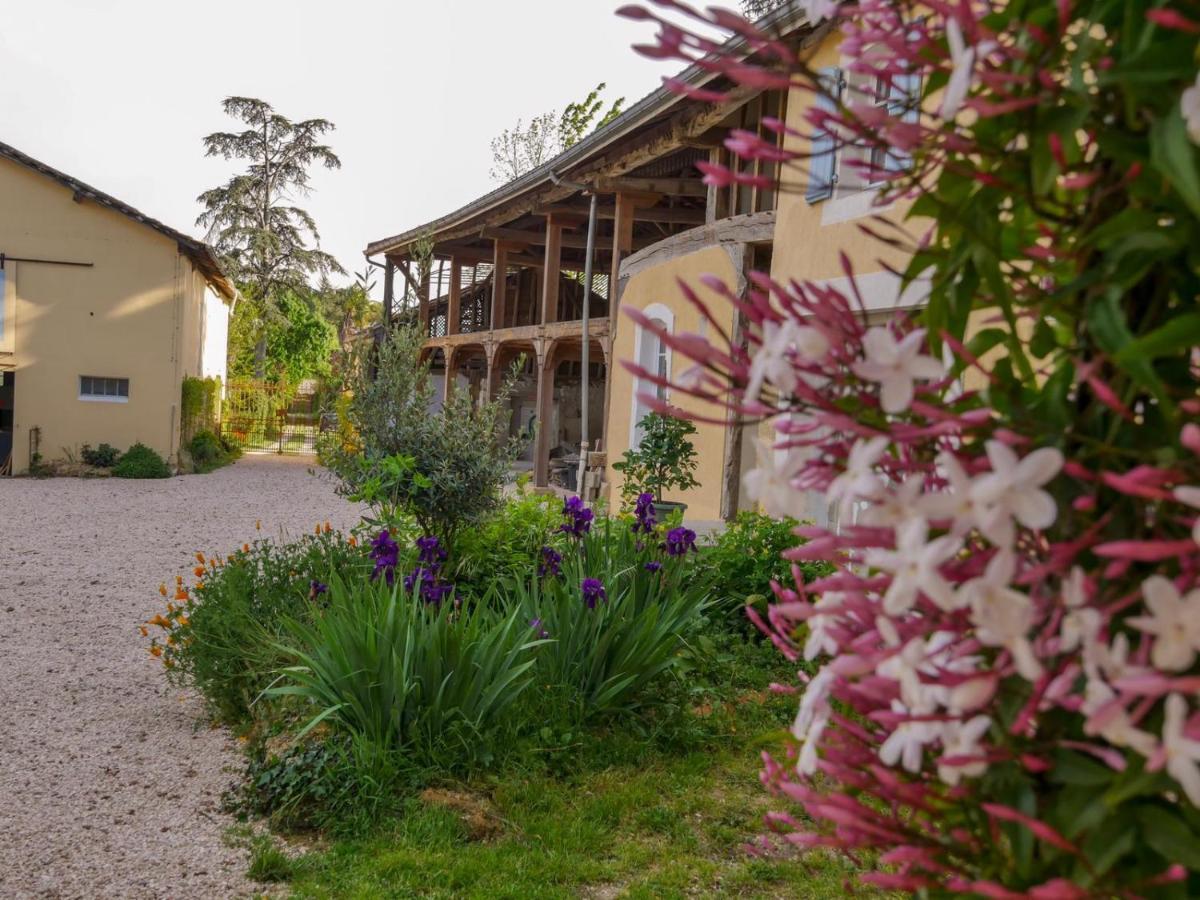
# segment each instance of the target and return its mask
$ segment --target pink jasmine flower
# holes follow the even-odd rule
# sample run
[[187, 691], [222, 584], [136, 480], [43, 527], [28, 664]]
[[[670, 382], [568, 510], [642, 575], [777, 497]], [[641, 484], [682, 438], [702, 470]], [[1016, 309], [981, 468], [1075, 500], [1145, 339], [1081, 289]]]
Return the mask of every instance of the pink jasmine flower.
[[845, 471], [834, 479], [827, 490], [827, 498], [831, 503], [839, 502], [840, 514], [844, 517], [848, 516], [856, 500], [874, 498], [879, 492], [882, 486], [881, 476], [873, 469], [886, 450], [889, 440], [885, 437], [877, 437], [867, 440], [860, 438], [850, 450]]
[[1075, 565], [1063, 586], [1063, 601], [1069, 612], [1064, 616], [1060, 625], [1060, 652], [1072, 652], [1084, 644], [1094, 640], [1102, 623], [1102, 615], [1097, 609], [1085, 606], [1086, 598], [1083, 569]]
[[881, 388], [880, 399], [882, 410], [892, 415], [906, 411], [912, 402], [914, 395], [914, 380], [919, 379], [936, 379], [942, 377], [945, 371], [942, 364], [931, 357], [919, 354], [924, 344], [925, 329], [915, 329], [898, 341], [888, 327], [877, 326], [868, 330], [863, 339], [865, 359], [854, 364], [853, 371], [862, 379], [879, 383]]
[[783, 396], [789, 395], [796, 389], [797, 379], [795, 362], [815, 362], [825, 356], [829, 348], [829, 343], [823, 334], [815, 328], [800, 325], [795, 319], [788, 318], [782, 324], [766, 320], [762, 326], [762, 344], [752, 359], [744, 400], [748, 404], [757, 402], [764, 382], [773, 384]]
[[1157, 742], [1153, 735], [1135, 727], [1128, 713], [1120, 703], [1114, 691], [1101, 680], [1089, 680], [1085, 689], [1085, 701], [1080, 710], [1089, 717], [1084, 726], [1085, 734], [1098, 735], [1117, 747], [1130, 747], [1143, 756], [1148, 757], [1156, 750]]
[[1184, 732], [1188, 711], [1186, 701], [1182, 695], [1175, 693], [1167, 698], [1165, 706], [1165, 718], [1162, 735], [1162, 754], [1167, 772], [1178, 782], [1193, 805], [1200, 805], [1200, 742], [1187, 737]]
[[961, 541], [948, 535], [927, 542], [928, 526], [923, 519], [913, 519], [897, 529], [896, 550], [870, 549], [864, 559], [869, 566], [891, 573], [893, 577], [883, 599], [883, 609], [890, 615], [897, 615], [911, 609], [922, 592], [939, 607], [948, 611], [957, 607], [954, 591], [940, 572], [940, 566], [954, 556], [961, 547]]
[[987, 761], [983, 759], [962, 759], [972, 757], [980, 757], [984, 754], [979, 742], [991, 727], [991, 719], [984, 715], [979, 715], [966, 722], [951, 722], [944, 726], [942, 735], [943, 755], [938, 764], [938, 777], [945, 783], [951, 786], [957, 785], [962, 777], [978, 777], [987, 771]]
[[[809, 631], [803, 652], [805, 660], [812, 660], [821, 655], [834, 655], [839, 651], [839, 644], [830, 636], [829, 628], [837, 624], [837, 617], [829, 614], [814, 614], [806, 621]], [[844, 600], [844, 596], [837, 592], [826, 592], [818, 597], [814, 604], [815, 609], [829, 608], [840, 605]]]
[[797, 766], [797, 771], [805, 775], [810, 775], [816, 772], [818, 761], [817, 746], [832, 712], [828, 697], [834, 674], [829, 668], [824, 668], [811, 679], [805, 689], [792, 728], [792, 735], [803, 744]]
[[980, 477], [976, 485], [977, 497], [987, 507], [979, 529], [993, 542], [1004, 547], [1010, 546], [1015, 537], [1013, 519], [1031, 529], [1040, 530], [1049, 527], [1057, 519], [1057, 507], [1052, 497], [1042, 487], [1056, 476], [1063, 467], [1064, 457], [1056, 448], [1040, 448], [1021, 460], [1008, 445], [996, 440], [986, 442], [986, 450], [993, 472]]
[[1128, 623], [1137, 629], [1155, 636], [1151, 657], [1153, 664], [1159, 669], [1176, 672], [1185, 670], [1191, 666], [1200, 647], [1200, 589], [1193, 590], [1183, 597], [1170, 579], [1155, 574], [1143, 582], [1141, 591], [1151, 615], [1129, 618]]
[[841, 0], [798, 0], [797, 5], [805, 12], [805, 16], [811, 24], [815, 25], [827, 19], [832, 19], [837, 15]]
[[1032, 683], [1042, 676], [1042, 668], [1035, 657], [1027, 635], [1034, 622], [1034, 604], [1028, 596], [1010, 587], [1016, 568], [1016, 558], [1010, 551], [1001, 551], [990, 560], [982, 576], [968, 581], [959, 590], [958, 606], [970, 606], [977, 637], [984, 645], [1005, 648], [1012, 654], [1018, 673]]
[[1200, 145], [1200, 74], [1198, 74], [1195, 83], [1184, 91], [1181, 97], [1180, 104], [1181, 114], [1185, 121], [1189, 137], [1193, 143]]

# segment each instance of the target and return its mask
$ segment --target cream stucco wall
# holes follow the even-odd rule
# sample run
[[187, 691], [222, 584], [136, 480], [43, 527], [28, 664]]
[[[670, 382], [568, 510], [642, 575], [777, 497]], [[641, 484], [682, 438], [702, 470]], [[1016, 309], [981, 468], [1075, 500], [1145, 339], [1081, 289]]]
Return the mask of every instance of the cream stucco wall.
[[[710, 247], [636, 274], [630, 278], [620, 298], [620, 309], [635, 308], [643, 310], [656, 303], [669, 307], [673, 315], [673, 333], [703, 333], [700, 313], [683, 298], [678, 285], [679, 278], [695, 287], [727, 333], [731, 330], [735, 312], [728, 303], [699, 283], [700, 276], [710, 274], [733, 286], [738, 276], [730, 250], [720, 247]], [[720, 425], [697, 423], [698, 432], [693, 438], [699, 461], [695, 476], [702, 486], [683, 492], [668, 492], [663, 499], [688, 503], [688, 519], [711, 520], [720, 519], [726, 438], [726, 428]], [[615, 510], [621, 503], [621, 475], [611, 467], [629, 447], [634, 415], [636, 380], [622, 365], [614, 364], [611, 374], [611, 403], [606, 433], [609, 462], [610, 504]], [[613, 345], [613, 360], [633, 360], [636, 354], [638, 325], [623, 315], [619, 315]], [[711, 417], [714, 409], [676, 392], [668, 397], [671, 402], [686, 409], [693, 407]], [[669, 358], [669, 374], [676, 378], [689, 363], [681, 359]]]
[[[106, 442], [122, 449], [140, 440], [170, 458], [177, 449], [181, 377], [201, 374], [223, 350], [228, 313], [212, 306], [207, 285], [171, 238], [95, 203], [74, 201], [72, 192], [56, 181], [7, 160], [0, 160], [0, 249], [7, 255], [93, 263], [90, 269], [9, 262], [6, 274], [13, 293], [13, 320], [6, 320], [6, 334], [12, 336], [14, 355], [6, 358], [15, 368], [13, 472], [28, 470], [30, 429], [40, 428], [42, 457], [50, 459], [77, 452], [81, 444]], [[79, 375], [129, 378], [129, 402], [86, 401], [79, 398]], [[221, 351], [214, 350], [213, 339], [221, 341]]]

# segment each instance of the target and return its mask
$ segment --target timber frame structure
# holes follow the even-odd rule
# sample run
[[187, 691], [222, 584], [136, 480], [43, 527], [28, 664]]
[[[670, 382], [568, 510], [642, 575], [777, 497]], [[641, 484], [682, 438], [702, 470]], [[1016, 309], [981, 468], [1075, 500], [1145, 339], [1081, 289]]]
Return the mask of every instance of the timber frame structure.
[[[478, 390], [492, 398], [506, 368], [523, 355], [527, 361], [526, 373], [536, 379], [536, 420], [551, 423], [559, 365], [580, 363], [585, 330], [581, 309], [590, 199], [597, 196], [598, 212], [587, 335], [591, 365], [579, 377], [604, 380], [603, 430], [607, 439], [613, 345], [622, 290], [630, 275], [623, 264], [670, 256], [698, 245], [772, 240], [775, 192], [736, 186], [719, 189], [705, 184], [696, 162], [731, 160], [722, 143], [730, 128], [760, 128], [763, 117], [781, 118], [787, 94], [734, 87], [717, 79], [701, 65], [691, 66], [675, 80], [691, 87], [723, 91], [726, 99], [718, 103], [696, 101], [662, 87], [547, 163], [458, 210], [418, 228], [369, 243], [366, 257], [384, 257], [384, 321], [389, 328], [397, 315], [397, 273], [403, 281], [401, 297], [416, 301], [415, 317], [426, 338], [425, 350], [444, 370], [446, 393], [453, 389], [465, 366], [476, 375]], [[792, 3], [763, 19], [758, 25], [800, 47], [821, 38], [828, 29], [808, 27]], [[548, 485], [553, 435], [549, 427], [538, 427], [532, 463], [535, 485]], [[745, 43], [736, 38], [728, 49], [737, 50]]]

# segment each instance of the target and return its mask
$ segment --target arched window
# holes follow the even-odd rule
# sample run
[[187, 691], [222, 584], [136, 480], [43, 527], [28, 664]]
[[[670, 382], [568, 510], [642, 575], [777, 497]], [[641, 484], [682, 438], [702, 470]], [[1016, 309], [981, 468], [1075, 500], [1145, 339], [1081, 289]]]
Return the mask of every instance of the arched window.
[[[635, 356], [640, 366], [664, 379], [670, 377], [670, 350], [658, 335], [638, 325], [636, 339]], [[634, 387], [633, 406], [631, 424], [630, 445], [633, 449], [639, 446], [642, 434], [639, 424], [644, 416], [651, 411], [650, 405], [639, 399], [639, 394], [653, 393], [660, 399], [665, 399], [667, 395], [666, 388], [643, 378], [637, 378]], [[668, 307], [656, 303], [647, 307], [644, 312], [651, 321], [669, 333], [673, 331], [673, 313]]]

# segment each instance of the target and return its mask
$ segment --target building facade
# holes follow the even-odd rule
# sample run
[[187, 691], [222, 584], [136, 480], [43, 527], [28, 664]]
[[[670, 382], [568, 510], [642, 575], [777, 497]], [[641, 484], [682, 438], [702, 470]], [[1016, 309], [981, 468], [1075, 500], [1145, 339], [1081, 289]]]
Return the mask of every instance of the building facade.
[[48, 461], [78, 452], [82, 445], [107, 443], [121, 450], [141, 441], [171, 460], [179, 447], [181, 387], [184, 376], [224, 377], [230, 308], [237, 295], [209, 247], [6, 145], [0, 144], [0, 467], [15, 475], [28, 471], [33, 453]]
[[[513, 358], [524, 356], [522, 410], [538, 423], [532, 455], [535, 484], [576, 486], [569, 471], [579, 457], [581, 439], [601, 451], [605, 469], [600, 493], [615, 507], [620, 501], [621, 475], [611, 467], [639, 438], [638, 421], [650, 409], [643, 396], [650, 393], [686, 410], [691, 398], [671, 395], [636, 377], [619, 363], [631, 359], [645, 369], [675, 379], [681, 374], [664, 342], [621, 313], [634, 307], [671, 333], [699, 333], [716, 326], [736, 339], [743, 325], [734, 306], [701, 283], [701, 276], [714, 276], [738, 295], [746, 290], [748, 271], [768, 271], [778, 281], [807, 280], [836, 285], [848, 280], [839, 254], [847, 254], [868, 309], [881, 315], [921, 304], [925, 295], [918, 284], [903, 292], [892, 270], [906, 262], [860, 229], [865, 217], [883, 212], [900, 219], [904, 209], [881, 210], [873, 205], [878, 191], [855, 176], [853, 147], [808, 147], [805, 113], [814, 98], [800, 90], [763, 92], [713, 84], [712, 74], [694, 66], [679, 77], [688, 84], [725, 90], [726, 102], [701, 102], [661, 89], [539, 169], [434, 222], [368, 245], [367, 257], [383, 257], [386, 307], [393, 308], [398, 280], [405, 295], [418, 297], [418, 322], [427, 335], [426, 347], [449, 389], [466, 389], [489, 396]], [[732, 420], [697, 425], [698, 487], [664, 498], [687, 503], [689, 519], [725, 520], [752, 505], [741, 489], [742, 476], [773, 441], [767, 424]], [[788, 122], [787, 148], [816, 153], [808, 183], [775, 188], [705, 185], [697, 161], [734, 162], [722, 142], [734, 127], [768, 136], [772, 119]], [[793, 42], [849, 98], [892, 103], [847, 75], [836, 30], [810, 27], [790, 5], [761, 23]], [[586, 319], [581, 301], [591, 201], [595, 196], [598, 214], [592, 262], [595, 273]], [[691, 286], [716, 316], [710, 326], [679, 288], [681, 281]], [[576, 426], [585, 377], [588, 383], [589, 413], [586, 434]], [[424, 278], [416, 254], [432, 245], [432, 268]], [[758, 162], [754, 175], [777, 176], [770, 163]], [[563, 272], [581, 287], [567, 296]]]

